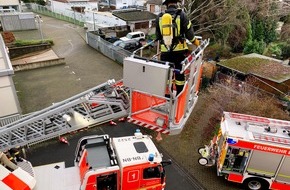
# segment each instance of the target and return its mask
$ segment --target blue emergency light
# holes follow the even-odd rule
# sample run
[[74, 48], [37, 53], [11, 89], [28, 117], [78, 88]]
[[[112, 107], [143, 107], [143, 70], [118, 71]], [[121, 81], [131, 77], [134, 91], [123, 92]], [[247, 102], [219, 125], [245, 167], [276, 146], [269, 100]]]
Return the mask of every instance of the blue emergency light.
[[154, 159], [154, 154], [149, 154], [149, 157], [148, 159], [151, 163]]
[[235, 144], [239, 141], [231, 138], [227, 138], [227, 143], [230, 144]]

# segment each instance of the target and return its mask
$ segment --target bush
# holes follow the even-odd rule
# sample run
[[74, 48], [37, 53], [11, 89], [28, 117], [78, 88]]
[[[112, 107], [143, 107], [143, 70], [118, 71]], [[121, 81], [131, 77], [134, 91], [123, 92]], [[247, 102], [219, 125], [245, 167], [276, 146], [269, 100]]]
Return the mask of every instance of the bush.
[[210, 85], [211, 79], [207, 77], [203, 77], [201, 83], [201, 89], [204, 90], [205, 89]]
[[15, 42], [13, 44], [14, 46], [19, 47], [26, 46], [37, 45], [46, 44], [53, 45], [53, 41], [48, 39], [44, 40], [15, 40]]
[[209, 59], [215, 60], [217, 57], [222, 58], [220, 57], [226, 58], [230, 58], [231, 56], [231, 48], [227, 46], [223, 46], [217, 43], [216, 43], [214, 44], [213, 44], [207, 47], [205, 51], [205, 57]]
[[270, 57], [274, 55], [276, 55], [274, 56], [280, 59], [282, 54], [281, 44], [271, 43], [268, 48], [266, 53], [265, 54], [265, 55]]
[[262, 40], [260, 41], [255, 40], [253, 41], [248, 41], [245, 46], [244, 51], [245, 54], [254, 53], [263, 54], [264, 51], [266, 47], [266, 43]]
[[281, 55], [283, 59], [285, 59], [290, 58], [290, 44], [286, 44], [281, 48], [282, 50]]

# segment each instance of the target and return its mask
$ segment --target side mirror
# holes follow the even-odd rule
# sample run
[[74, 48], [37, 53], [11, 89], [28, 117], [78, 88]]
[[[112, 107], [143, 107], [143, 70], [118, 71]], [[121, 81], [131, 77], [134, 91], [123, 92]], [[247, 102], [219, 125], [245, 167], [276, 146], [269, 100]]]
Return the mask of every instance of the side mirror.
[[171, 159], [167, 159], [169, 160], [163, 161], [161, 163], [163, 167], [173, 164], [172, 163]]

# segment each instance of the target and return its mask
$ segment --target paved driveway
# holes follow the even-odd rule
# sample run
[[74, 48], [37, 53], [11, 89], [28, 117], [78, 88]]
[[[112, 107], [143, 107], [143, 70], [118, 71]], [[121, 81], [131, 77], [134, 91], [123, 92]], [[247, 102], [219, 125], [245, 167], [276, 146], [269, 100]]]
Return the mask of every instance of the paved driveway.
[[[55, 45], [52, 47], [57, 56], [65, 58], [66, 65], [56, 66], [36, 69], [28, 71], [16, 72], [14, 79], [23, 112], [24, 113], [28, 113], [42, 109], [52, 104], [52, 103], [61, 101], [78, 93], [91, 88], [105, 82], [109, 79], [113, 79], [118, 80], [122, 79], [122, 66], [109, 59], [94, 49], [88, 46], [84, 41], [85, 31], [83, 28], [61, 21], [48, 17], [42, 16], [42, 30], [45, 38], [53, 39]], [[18, 39], [26, 40], [33, 39], [41, 39], [40, 31], [36, 30], [28, 31], [14, 32], [15, 37]]]

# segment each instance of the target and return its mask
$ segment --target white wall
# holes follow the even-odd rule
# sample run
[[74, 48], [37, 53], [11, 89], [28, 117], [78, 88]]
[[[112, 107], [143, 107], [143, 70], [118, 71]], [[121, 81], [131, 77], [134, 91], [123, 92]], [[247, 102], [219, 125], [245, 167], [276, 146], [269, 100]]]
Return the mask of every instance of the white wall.
[[112, 15], [112, 13], [108, 12], [99, 12], [89, 11], [85, 11], [85, 20], [88, 21], [92, 21], [93, 24], [93, 17], [96, 24], [99, 24], [109, 26], [121, 26], [126, 25], [126, 22]]
[[122, 9], [123, 7], [134, 6], [144, 6], [144, 3], [146, 3], [146, 0], [116, 0], [116, 9]]
[[[159, 5], [154, 5], [155, 7], [155, 11], [151, 13], [153, 13], [157, 15], [161, 12], [161, 6]], [[153, 4], [147, 4], [147, 8], [146, 6], [147, 11], [151, 12], [150, 11], [150, 6]]]
[[0, 6], [4, 6], [15, 5], [19, 5], [20, 4], [18, 0], [0, 0]]
[[93, 10], [94, 9], [98, 10], [98, 3], [96, 2], [78, 2], [68, 3], [64, 3], [56, 1], [50, 0], [51, 3], [50, 8], [51, 6], [51, 11], [57, 13], [62, 14], [66, 14], [67, 11], [71, 11], [73, 12], [71, 7], [76, 6], [80, 6], [85, 7], [85, 9]]

